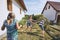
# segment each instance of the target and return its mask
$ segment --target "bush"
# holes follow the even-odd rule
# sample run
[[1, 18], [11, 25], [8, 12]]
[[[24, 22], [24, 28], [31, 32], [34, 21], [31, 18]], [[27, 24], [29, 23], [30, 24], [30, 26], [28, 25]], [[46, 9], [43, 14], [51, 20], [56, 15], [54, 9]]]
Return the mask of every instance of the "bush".
[[22, 20], [18, 23], [21, 25], [25, 25], [26, 21], [25, 19]]
[[25, 18], [24, 16], [20, 22], [19, 20], [19, 24], [24, 25], [25, 25], [25, 24], [29, 17], [29, 15], [25, 15]]
[[[39, 22], [43, 19], [45, 22], [44, 26], [47, 27], [47, 25], [51, 24], [50, 23], [47, 18], [46, 18], [42, 15], [32, 15], [32, 19], [34, 20], [38, 20], [36, 22], [38, 23]], [[29, 17], [29, 15], [25, 15], [25, 16], [19, 23], [19, 24], [24, 25], [28, 19]]]

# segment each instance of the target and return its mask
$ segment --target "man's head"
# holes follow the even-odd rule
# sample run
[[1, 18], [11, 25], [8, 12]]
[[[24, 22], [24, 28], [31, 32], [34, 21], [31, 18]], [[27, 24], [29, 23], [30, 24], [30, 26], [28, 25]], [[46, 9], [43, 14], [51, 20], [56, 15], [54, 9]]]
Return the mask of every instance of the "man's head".
[[7, 17], [8, 21], [10, 19], [15, 19], [15, 14], [11, 13], [9, 13]]

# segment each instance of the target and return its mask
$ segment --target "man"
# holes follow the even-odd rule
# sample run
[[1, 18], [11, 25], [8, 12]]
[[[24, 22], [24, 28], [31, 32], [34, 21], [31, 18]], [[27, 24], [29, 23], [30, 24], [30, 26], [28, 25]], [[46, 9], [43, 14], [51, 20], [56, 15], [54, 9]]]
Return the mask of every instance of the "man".
[[44, 38], [44, 20], [41, 20], [39, 23], [40, 28], [43, 30], [42, 33]]

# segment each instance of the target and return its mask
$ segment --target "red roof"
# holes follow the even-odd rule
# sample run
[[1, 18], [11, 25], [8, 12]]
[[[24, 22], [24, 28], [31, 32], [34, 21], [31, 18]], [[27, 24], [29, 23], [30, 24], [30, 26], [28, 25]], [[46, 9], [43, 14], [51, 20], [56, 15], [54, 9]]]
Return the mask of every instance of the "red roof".
[[23, 9], [27, 11], [26, 7], [23, 0], [15, 0]]
[[60, 12], [60, 2], [48, 1], [47, 2], [42, 12], [42, 14], [47, 4], [49, 3], [55, 10]]
[[60, 2], [59, 2], [47, 1], [50, 5], [54, 7], [57, 11], [60, 11]]

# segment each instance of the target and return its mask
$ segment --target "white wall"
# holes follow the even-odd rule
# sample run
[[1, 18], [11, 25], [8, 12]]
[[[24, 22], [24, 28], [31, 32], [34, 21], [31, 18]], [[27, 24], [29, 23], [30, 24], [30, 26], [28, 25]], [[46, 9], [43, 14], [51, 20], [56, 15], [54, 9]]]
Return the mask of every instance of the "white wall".
[[6, 0], [0, 0], [0, 35], [4, 34], [6, 31], [7, 30], [1, 31], [1, 27], [3, 23], [3, 22], [6, 18], [8, 14], [7, 8], [7, 4]]
[[49, 4], [47, 4], [47, 10], [43, 10], [45, 11], [43, 13], [45, 17], [49, 20], [55, 20], [55, 18], [56, 12], [52, 6], [50, 6], [50, 10], [49, 8], [48, 10]]
[[[7, 0], [0, 0], [0, 35], [4, 34], [6, 32], [6, 28], [4, 31], [1, 31], [1, 27], [3, 23], [3, 22], [7, 17], [8, 13], [9, 13], [7, 9]], [[18, 5], [13, 3], [13, 13], [15, 13], [16, 17], [17, 20], [21, 20], [22, 18], [23, 16], [24, 18], [24, 13], [23, 10], [21, 15], [20, 12], [19, 6], [16, 6]]]
[[12, 3], [13, 8], [13, 12], [15, 15], [17, 20], [21, 20], [24, 16], [24, 13], [22, 9], [21, 14], [20, 13], [20, 6], [13, 0], [13, 5]]

